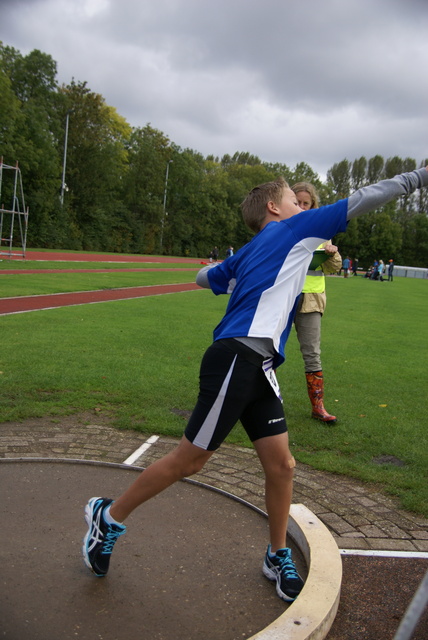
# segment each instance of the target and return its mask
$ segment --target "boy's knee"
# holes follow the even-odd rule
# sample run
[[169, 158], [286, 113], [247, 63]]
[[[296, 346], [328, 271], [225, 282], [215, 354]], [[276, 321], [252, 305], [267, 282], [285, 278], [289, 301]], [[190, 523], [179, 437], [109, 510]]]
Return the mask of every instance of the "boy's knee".
[[273, 475], [280, 477], [284, 480], [292, 480], [294, 473], [294, 469], [296, 465], [296, 462], [293, 456], [285, 457], [276, 465], [271, 468]]
[[183, 467], [183, 477], [188, 477], [193, 475], [197, 473], [203, 468], [205, 464], [205, 460], [193, 460], [189, 462]]
[[177, 459], [177, 466], [179, 469], [179, 474], [182, 478], [191, 476], [200, 471], [204, 466], [207, 460], [207, 456], [202, 455], [183, 459]]

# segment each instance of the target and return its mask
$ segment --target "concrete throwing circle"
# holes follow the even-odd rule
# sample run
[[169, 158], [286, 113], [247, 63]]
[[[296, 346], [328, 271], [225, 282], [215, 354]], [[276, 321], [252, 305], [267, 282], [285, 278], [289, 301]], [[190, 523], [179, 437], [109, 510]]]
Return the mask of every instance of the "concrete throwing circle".
[[[275, 586], [262, 575], [261, 568], [268, 538], [267, 518], [249, 506], [197, 483], [178, 482], [132, 514], [127, 523], [128, 531], [117, 543], [112, 557], [109, 574], [101, 579], [92, 575], [84, 565], [81, 556], [82, 539], [86, 531], [82, 509], [91, 496], [116, 497], [133, 481], [140, 470], [106, 463], [86, 463], [78, 461], [32, 460], [3, 460], [0, 468], [2, 492], [1, 517], [3, 534], [0, 609], [3, 637], [10, 640], [76, 640], [133, 640], [137, 638], [156, 640], [242, 640], [258, 632], [284, 613], [287, 605], [276, 596]], [[302, 556], [290, 540], [298, 570], [306, 578], [307, 570]]]

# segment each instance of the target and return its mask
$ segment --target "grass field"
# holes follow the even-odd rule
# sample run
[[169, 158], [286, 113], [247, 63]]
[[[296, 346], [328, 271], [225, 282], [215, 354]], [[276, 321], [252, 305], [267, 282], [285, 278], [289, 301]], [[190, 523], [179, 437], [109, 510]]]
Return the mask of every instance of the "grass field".
[[[399, 497], [405, 508], [428, 516], [428, 439], [424, 400], [428, 331], [426, 322], [428, 281], [396, 278], [393, 283], [370, 281], [361, 277], [347, 278], [330, 277], [327, 281], [328, 306], [323, 320], [322, 357], [326, 383], [326, 409], [339, 417], [337, 425], [329, 427], [310, 419], [310, 405], [306, 393], [303, 364], [294, 330], [287, 346], [287, 361], [277, 372], [283, 394], [292, 450], [297, 459], [317, 468], [380, 484], [386, 491]], [[23, 420], [30, 417], [59, 416], [96, 408], [110, 412], [117, 427], [139, 429], [145, 432], [181, 436], [185, 422], [181, 414], [191, 410], [196, 399], [199, 364], [204, 351], [211, 341], [213, 328], [221, 318], [227, 303], [226, 297], [216, 297], [206, 290], [35, 312], [0, 317], [2, 344], [0, 355], [0, 422]], [[194, 272], [139, 272], [96, 274], [47, 274], [44, 270], [58, 267], [58, 263], [43, 263], [44, 269], [35, 275], [0, 275], [0, 297], [97, 288], [194, 281]], [[250, 447], [243, 429], [239, 425], [233, 432], [230, 441]], [[92, 269], [104, 268], [103, 263], [89, 263]]]
[[0, 273], [1, 297], [7, 297], [37, 295], [78, 291], [88, 291], [92, 290], [165, 284], [194, 282], [198, 268], [184, 270], [180, 269], [162, 272], [158, 271], [151, 272], [142, 270], [138, 272], [112, 270], [107, 273], [97, 273], [94, 269], [93, 273], [46, 273], [42, 270], [36, 274], [24, 274], [12, 275]]

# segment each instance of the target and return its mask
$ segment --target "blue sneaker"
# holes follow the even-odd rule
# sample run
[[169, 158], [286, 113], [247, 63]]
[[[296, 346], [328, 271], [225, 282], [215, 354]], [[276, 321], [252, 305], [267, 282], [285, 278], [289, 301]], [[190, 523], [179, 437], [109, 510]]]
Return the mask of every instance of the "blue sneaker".
[[85, 536], [82, 549], [84, 561], [86, 565], [96, 576], [101, 577], [105, 576], [108, 571], [111, 553], [114, 545], [118, 538], [126, 532], [126, 527], [123, 525], [110, 524], [104, 521], [103, 514], [104, 509], [112, 503], [112, 500], [99, 497], [95, 497], [90, 499], [85, 508], [85, 519], [89, 528]]
[[270, 556], [271, 545], [269, 545], [264, 559], [263, 570], [264, 575], [271, 581], [276, 581], [276, 587], [277, 595], [285, 601], [290, 602], [294, 601], [304, 586], [304, 582], [297, 572], [294, 562], [291, 557], [291, 549], [287, 548], [277, 550], [274, 556]]

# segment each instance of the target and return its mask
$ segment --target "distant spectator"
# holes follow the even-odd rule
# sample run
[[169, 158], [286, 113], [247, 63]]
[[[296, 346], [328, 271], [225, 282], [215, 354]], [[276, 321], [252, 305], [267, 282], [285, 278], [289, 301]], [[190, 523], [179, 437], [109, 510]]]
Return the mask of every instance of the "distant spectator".
[[378, 260], [375, 260], [373, 264], [372, 271], [370, 278], [374, 280], [377, 280], [379, 276], [379, 271], [378, 266], [379, 268], [379, 264]]
[[343, 270], [344, 274], [344, 277], [347, 278], [348, 276], [350, 264], [350, 260], [349, 257], [347, 257], [343, 260], [342, 265]]
[[385, 267], [383, 260], [380, 260], [379, 262], [378, 269], [379, 277], [380, 281], [383, 281], [383, 275]]
[[359, 261], [358, 258], [355, 258], [352, 265], [352, 270], [353, 276], [359, 275], [357, 273], [358, 265]]
[[234, 251], [232, 246], [229, 246], [227, 250], [226, 251], [226, 258], [230, 257], [234, 255]]
[[393, 275], [394, 263], [392, 259], [389, 260], [388, 269], [388, 281], [393, 281]]
[[212, 250], [209, 255], [209, 261], [212, 262], [217, 262], [219, 253], [217, 246], [215, 246]]

